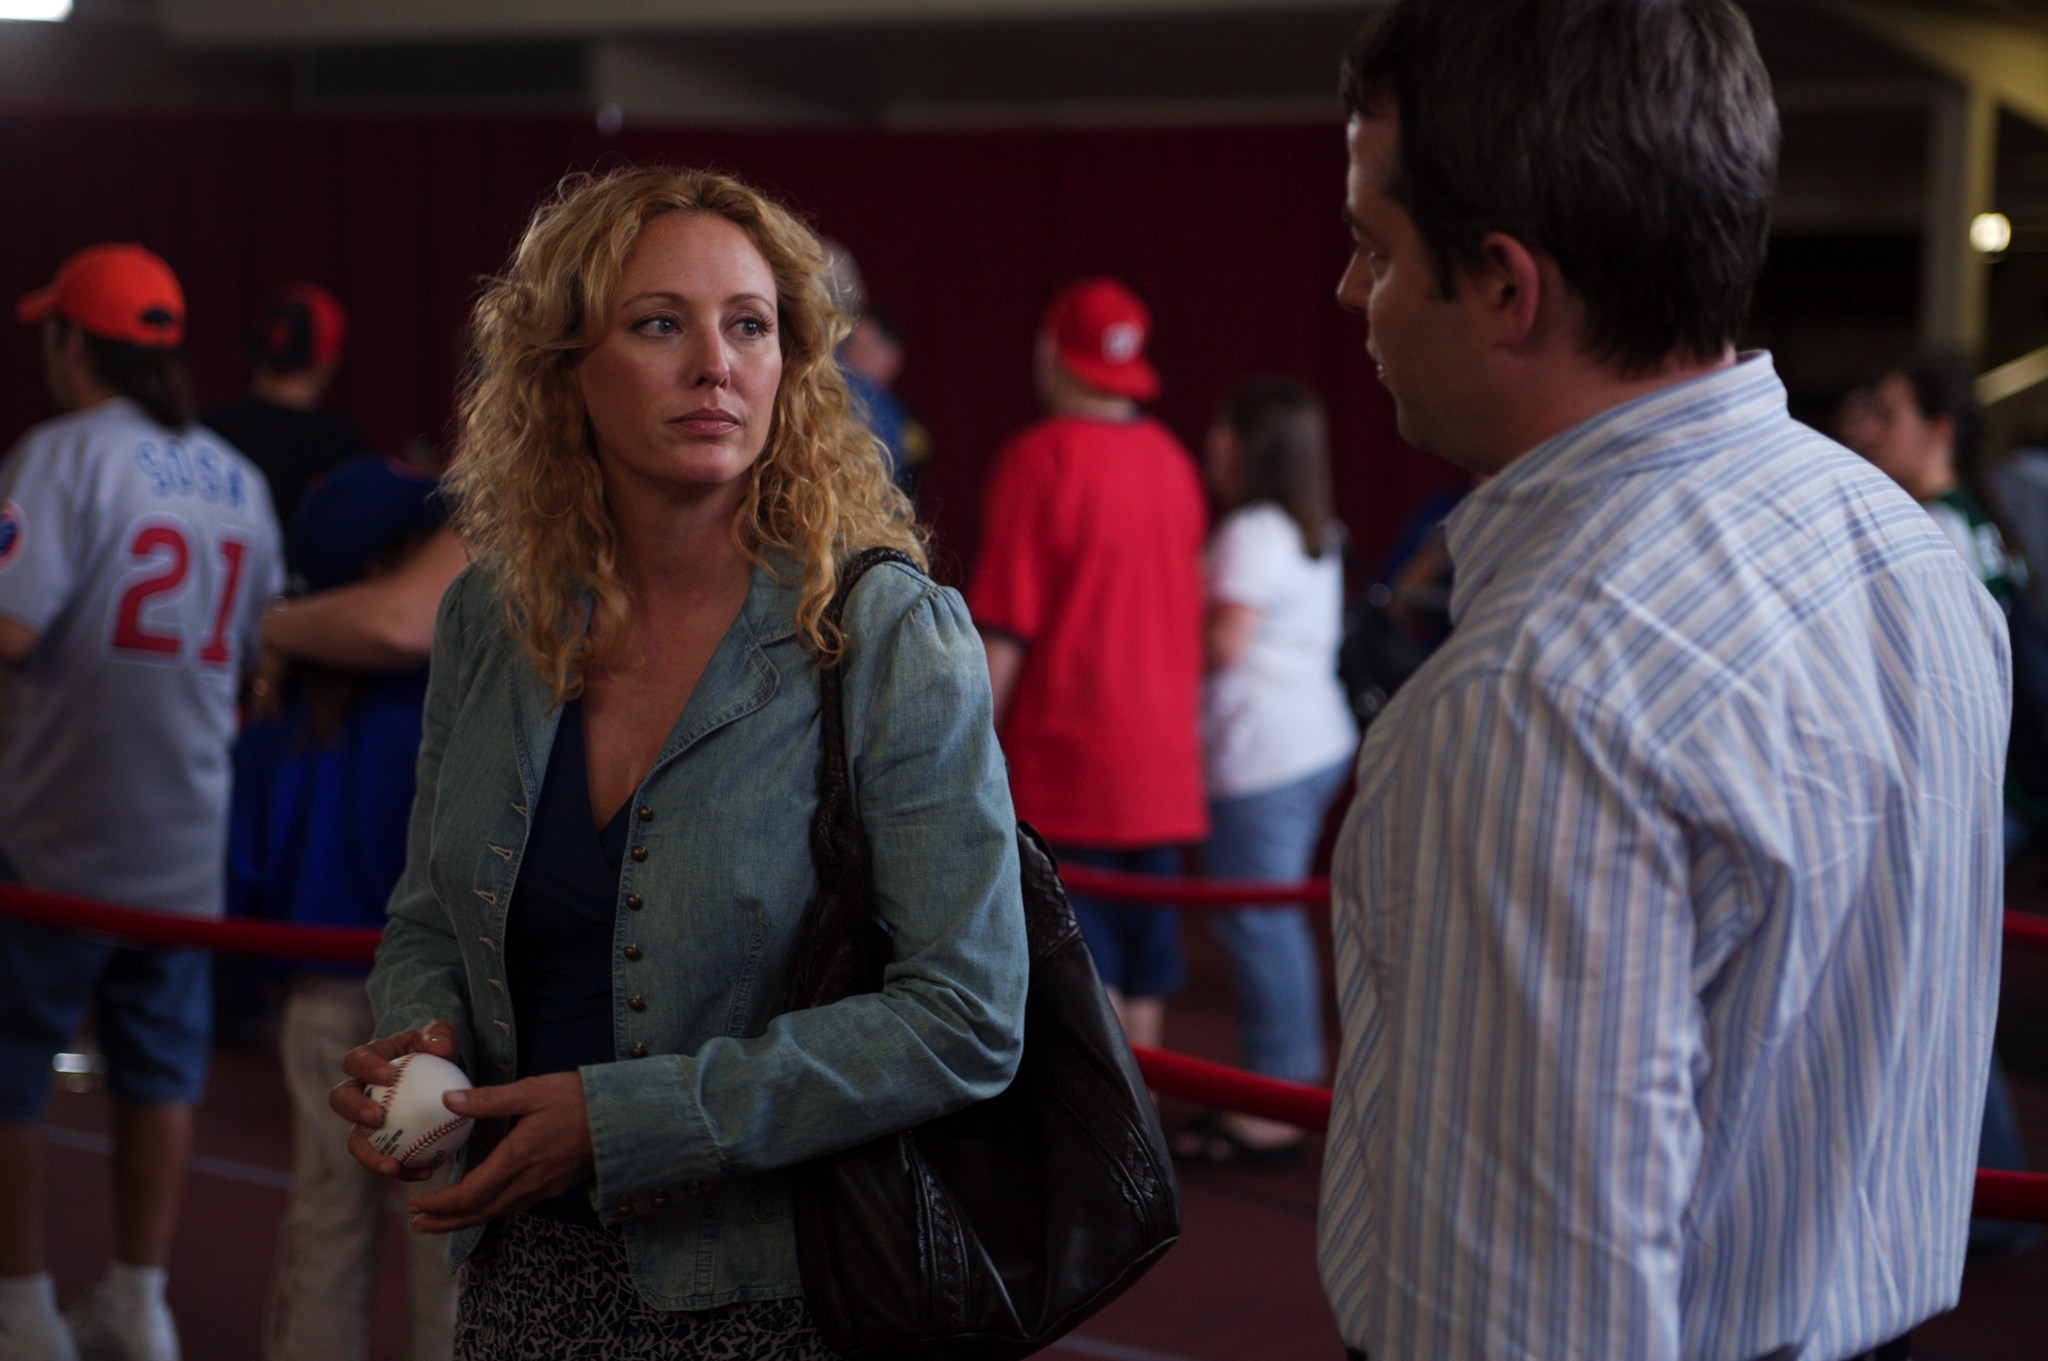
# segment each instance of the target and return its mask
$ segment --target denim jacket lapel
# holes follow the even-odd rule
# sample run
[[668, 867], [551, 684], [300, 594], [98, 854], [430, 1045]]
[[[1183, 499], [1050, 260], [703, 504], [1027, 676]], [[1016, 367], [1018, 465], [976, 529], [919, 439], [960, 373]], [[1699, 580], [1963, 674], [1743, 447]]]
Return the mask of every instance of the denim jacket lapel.
[[[794, 615], [801, 592], [801, 568], [791, 558], [778, 555], [770, 567], [755, 566], [746, 601], [704, 669], [670, 736], [649, 773], [649, 778], [712, 732], [760, 708], [773, 697], [781, 684], [781, 672], [769, 655], [769, 647], [795, 638]], [[509, 681], [515, 743], [525, 806], [530, 809], [538, 798], [561, 713], [548, 687], [529, 666], [513, 666]]]

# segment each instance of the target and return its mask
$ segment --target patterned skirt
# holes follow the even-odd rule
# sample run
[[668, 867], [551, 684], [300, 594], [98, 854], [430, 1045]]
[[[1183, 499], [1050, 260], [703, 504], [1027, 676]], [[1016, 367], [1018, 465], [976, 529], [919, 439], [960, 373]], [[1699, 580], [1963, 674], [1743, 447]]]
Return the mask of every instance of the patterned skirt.
[[615, 1232], [517, 1214], [498, 1222], [463, 1268], [453, 1361], [835, 1361], [801, 1299], [744, 1302], [700, 1311], [668, 1311], [644, 1303], [632, 1281], [623, 1238]]

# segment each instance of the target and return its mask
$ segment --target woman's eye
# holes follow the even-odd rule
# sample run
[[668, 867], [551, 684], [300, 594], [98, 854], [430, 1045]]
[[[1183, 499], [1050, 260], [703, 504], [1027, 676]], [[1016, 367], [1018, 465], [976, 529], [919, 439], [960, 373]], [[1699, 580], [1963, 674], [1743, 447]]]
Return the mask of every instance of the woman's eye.
[[741, 334], [749, 338], [757, 338], [767, 335], [771, 328], [765, 319], [755, 316], [742, 316], [735, 323]]
[[666, 336], [676, 334], [679, 329], [676, 319], [670, 316], [658, 314], [643, 318], [633, 324], [633, 329], [647, 335]]

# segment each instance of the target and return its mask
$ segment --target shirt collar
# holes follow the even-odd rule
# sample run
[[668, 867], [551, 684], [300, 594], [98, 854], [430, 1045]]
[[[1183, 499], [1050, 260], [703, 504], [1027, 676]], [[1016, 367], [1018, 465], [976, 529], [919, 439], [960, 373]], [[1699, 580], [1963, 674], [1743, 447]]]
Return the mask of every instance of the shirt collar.
[[1785, 417], [1786, 393], [1767, 351], [1742, 354], [1732, 366], [1655, 391], [1608, 409], [1532, 448], [1463, 500], [1445, 521], [1446, 542], [1454, 568], [1450, 613], [1454, 625], [1531, 528], [1569, 510], [1591, 492], [1620, 476], [1686, 463], [1711, 455], [1732, 432], [1755, 422]]
[[769, 549], [762, 553], [763, 562], [754, 563], [749, 591], [740, 615], [757, 645], [765, 645], [794, 636], [796, 632], [796, 617], [803, 590], [803, 563], [795, 554], [783, 550]]

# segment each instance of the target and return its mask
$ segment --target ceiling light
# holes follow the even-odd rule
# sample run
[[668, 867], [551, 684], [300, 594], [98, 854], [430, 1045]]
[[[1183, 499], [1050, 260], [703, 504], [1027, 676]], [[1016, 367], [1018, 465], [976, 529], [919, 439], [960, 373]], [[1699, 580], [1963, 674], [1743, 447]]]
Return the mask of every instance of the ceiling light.
[[1972, 222], [1969, 231], [1970, 244], [1980, 253], [1986, 255], [1997, 255], [2007, 250], [2011, 244], [2013, 234], [2012, 223], [2003, 213], [1990, 212], [1978, 215]]
[[59, 21], [68, 17], [73, 8], [72, 0], [0, 0], [0, 21], [13, 20], [36, 21]]

